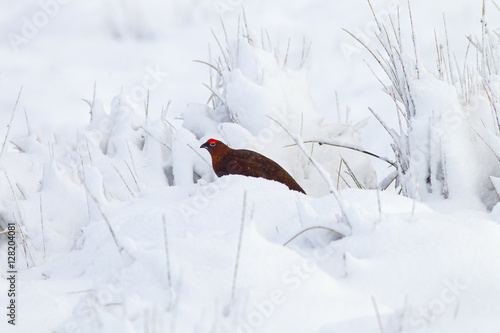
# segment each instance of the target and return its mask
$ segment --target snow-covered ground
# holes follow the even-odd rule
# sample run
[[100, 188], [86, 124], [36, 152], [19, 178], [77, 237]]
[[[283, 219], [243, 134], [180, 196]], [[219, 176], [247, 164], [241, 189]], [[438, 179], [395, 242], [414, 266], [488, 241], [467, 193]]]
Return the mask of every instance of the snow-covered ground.
[[[371, 1], [380, 24], [390, 28], [400, 15], [404, 58], [392, 74], [408, 74], [409, 107], [418, 110], [404, 126], [399, 124], [395, 105], [369, 67], [387, 87], [390, 83], [374, 59], [342, 28], [349, 31], [371, 48], [381, 48], [372, 32], [378, 26], [366, 1], [198, 0], [0, 1], [1, 65], [0, 74], [0, 228], [0, 282], [1, 332], [500, 332], [500, 206], [497, 192], [500, 188], [500, 113], [500, 54], [495, 32], [500, 14], [492, 2], [486, 3], [489, 34], [482, 35], [482, 0], [413, 1], [411, 9], [419, 60], [415, 63], [407, 1], [391, 0]], [[240, 176], [215, 177], [208, 153], [198, 147], [212, 136], [236, 148], [254, 149], [273, 159], [289, 171], [309, 195], [292, 192], [280, 183]], [[349, 149], [307, 142], [313, 140], [365, 150], [398, 162], [400, 187], [377, 190], [398, 173], [386, 161]], [[9, 229], [16, 230], [17, 255], [14, 267], [9, 267]], [[367, 108], [371, 107], [388, 127], [406, 130], [386, 131]], [[484, 58], [476, 51], [486, 40], [492, 40]], [[15, 300], [15, 326], [9, 323], [10, 301]], [[9, 294], [11, 275], [15, 275], [15, 297]], [[392, 145], [401, 147], [402, 156], [394, 156]]]

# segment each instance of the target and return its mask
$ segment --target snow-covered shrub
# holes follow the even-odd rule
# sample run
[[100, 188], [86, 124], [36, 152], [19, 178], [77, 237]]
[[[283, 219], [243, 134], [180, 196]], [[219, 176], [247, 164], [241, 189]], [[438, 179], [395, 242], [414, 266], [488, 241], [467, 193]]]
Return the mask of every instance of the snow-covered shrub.
[[[293, 70], [287, 64], [290, 54], [280, 58], [279, 52], [274, 49], [269, 41], [261, 40], [244, 25], [235, 38], [224, 38], [227, 45], [222, 46], [218, 39], [221, 56], [210, 60], [209, 66], [215, 75], [210, 86], [212, 107], [198, 104], [190, 105], [183, 115], [184, 127], [193, 133], [202, 141], [210, 137], [218, 138], [233, 148], [247, 148], [258, 151], [275, 160], [291, 173], [308, 194], [317, 195], [328, 193], [328, 188], [320, 174], [295, 144], [294, 140], [284, 131], [281, 125], [294, 135], [298, 135], [306, 141], [331, 141], [350, 146], [360, 144], [359, 125], [347, 123], [337, 124], [331, 123], [317, 111], [311, 96], [305, 70], [300, 68]], [[371, 188], [376, 187], [376, 175], [366, 155], [350, 150], [310, 142], [306, 144], [310, 154], [329, 172], [338, 188], [354, 187]], [[212, 174], [209, 167], [205, 173]]]
[[172, 179], [172, 136], [173, 130], [162, 114], [162, 119], [147, 119], [143, 111], [133, 109], [127, 101], [125, 96], [121, 94], [113, 100], [110, 112], [106, 111], [98, 99], [91, 102], [91, 117], [89, 125], [84, 132], [76, 136], [76, 142], [56, 138], [51, 142], [44, 142], [34, 133], [9, 139], [17, 150], [10, 149], [4, 153], [0, 165], [2, 172], [0, 179], [0, 226], [3, 230], [9, 222], [16, 223], [25, 261], [22, 265], [37, 265], [50, 258], [57, 258], [73, 249], [82, 235], [82, 230], [92, 221], [102, 221], [103, 216], [100, 211], [111, 205], [131, 199], [145, 188], [151, 189], [161, 186], [168, 186]]
[[481, 39], [476, 42], [470, 41], [481, 60], [477, 67], [471, 66], [466, 62], [465, 66], [452, 62], [449, 49], [438, 43], [437, 73], [430, 72], [419, 62], [415, 35], [410, 9], [413, 49], [405, 49], [405, 41], [401, 35], [399, 23], [391, 21], [391, 26], [382, 25], [375, 15], [378, 27], [377, 37], [382, 50], [367, 48], [390, 80], [390, 84], [386, 84], [381, 80], [385, 92], [394, 100], [399, 127], [397, 129], [389, 128], [376, 112], [371, 110], [393, 139], [392, 147], [395, 155], [398, 173], [397, 182], [404, 195], [425, 200], [431, 197], [440, 197], [457, 199], [468, 205], [484, 204], [490, 208], [499, 200], [489, 177], [500, 175], [499, 151], [493, 147], [498, 147], [500, 114], [497, 105], [500, 94], [499, 88], [498, 35], [487, 29], [484, 14], [482, 19], [483, 31]]

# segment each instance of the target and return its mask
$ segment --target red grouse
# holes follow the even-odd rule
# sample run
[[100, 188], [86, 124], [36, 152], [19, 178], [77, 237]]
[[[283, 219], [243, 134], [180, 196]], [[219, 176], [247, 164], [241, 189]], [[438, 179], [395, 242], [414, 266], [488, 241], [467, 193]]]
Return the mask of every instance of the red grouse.
[[291, 176], [288, 172], [275, 162], [268, 158], [256, 152], [242, 149], [237, 150], [230, 148], [222, 142], [210, 138], [207, 142], [200, 146], [200, 148], [206, 148], [211, 155], [212, 159], [212, 165], [215, 172], [218, 177], [226, 175], [232, 174], [263, 178], [276, 181], [285, 184], [290, 190], [294, 190], [306, 194], [305, 192]]

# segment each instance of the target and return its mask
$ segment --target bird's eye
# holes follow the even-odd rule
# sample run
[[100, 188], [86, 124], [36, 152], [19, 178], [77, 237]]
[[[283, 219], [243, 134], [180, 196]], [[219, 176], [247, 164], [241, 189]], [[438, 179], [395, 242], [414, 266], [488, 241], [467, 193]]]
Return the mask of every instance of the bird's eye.
[[209, 144], [211, 145], [209, 146], [213, 147], [217, 144], [214, 142], [213, 142]]

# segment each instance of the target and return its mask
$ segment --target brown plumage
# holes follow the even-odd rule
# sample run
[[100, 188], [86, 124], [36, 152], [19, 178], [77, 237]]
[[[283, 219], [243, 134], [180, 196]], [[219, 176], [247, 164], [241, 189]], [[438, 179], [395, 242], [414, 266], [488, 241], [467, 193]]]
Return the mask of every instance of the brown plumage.
[[276, 181], [284, 184], [288, 186], [290, 190], [294, 190], [306, 194], [305, 192], [291, 176], [288, 172], [275, 162], [268, 158], [256, 152], [242, 149], [238, 150], [230, 148], [222, 142], [210, 138], [207, 142], [200, 146], [200, 148], [206, 148], [211, 155], [213, 168], [217, 176], [221, 177], [225, 175], [234, 174], [254, 177], [258, 177]]

